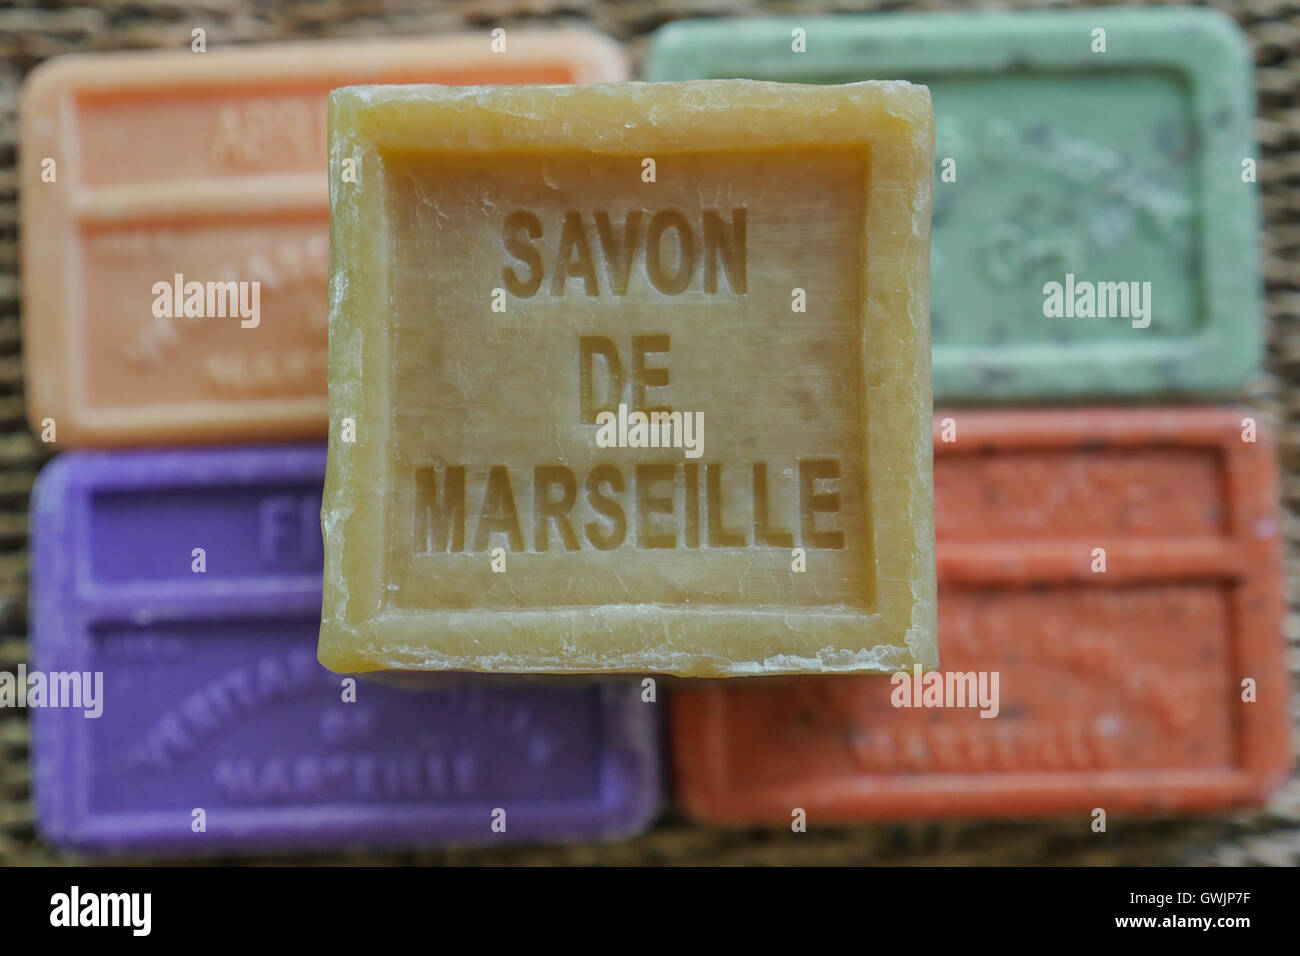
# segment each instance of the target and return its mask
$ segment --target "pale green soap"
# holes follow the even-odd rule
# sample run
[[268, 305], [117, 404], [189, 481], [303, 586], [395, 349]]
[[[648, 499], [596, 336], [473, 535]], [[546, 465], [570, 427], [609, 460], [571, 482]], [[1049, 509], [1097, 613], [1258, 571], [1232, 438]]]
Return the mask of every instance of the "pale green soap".
[[[1252, 62], [1243, 38], [1233, 21], [1212, 11], [1185, 8], [942, 15], [884, 15], [680, 22], [657, 32], [647, 59], [648, 80], [744, 77], [813, 84], [900, 78], [930, 86], [937, 116], [931, 300], [935, 399], [940, 402], [1216, 395], [1240, 389], [1261, 356], [1257, 186], [1243, 178], [1243, 161], [1259, 157], [1251, 132], [1255, 113]], [[1067, 272], [1078, 282], [1151, 282], [1149, 326], [1137, 315], [1109, 318], [1045, 317], [1045, 284], [1066, 281]], [[956, 181], [944, 182], [945, 158], [955, 161]], [[1098, 30], [1105, 30], [1105, 52], [1093, 52]], [[801, 29], [806, 52], [793, 51]]]

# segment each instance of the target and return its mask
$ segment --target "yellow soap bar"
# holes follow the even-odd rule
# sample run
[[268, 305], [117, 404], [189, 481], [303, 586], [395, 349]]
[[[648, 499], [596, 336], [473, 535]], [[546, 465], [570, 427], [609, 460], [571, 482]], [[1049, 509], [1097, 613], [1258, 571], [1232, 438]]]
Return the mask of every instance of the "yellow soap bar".
[[926, 88], [897, 82], [813, 86], [724, 80], [679, 83], [509, 87], [357, 86], [331, 94], [330, 450], [324, 505], [325, 571], [320, 660], [334, 671], [651, 672], [699, 676], [888, 671], [936, 663], [928, 289], [934, 115]]

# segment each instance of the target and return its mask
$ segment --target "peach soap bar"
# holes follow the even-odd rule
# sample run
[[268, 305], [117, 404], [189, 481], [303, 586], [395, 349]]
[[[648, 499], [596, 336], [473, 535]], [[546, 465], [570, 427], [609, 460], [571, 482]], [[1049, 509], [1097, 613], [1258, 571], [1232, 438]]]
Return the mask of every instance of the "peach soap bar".
[[320, 660], [333, 671], [650, 672], [697, 676], [889, 671], [936, 661], [927, 248], [932, 194], [933, 114], [927, 89], [898, 82], [816, 86], [718, 80], [577, 87], [353, 87], [331, 93], [330, 448], [322, 519], [326, 554]]
[[327, 104], [330, 89], [357, 83], [586, 83], [626, 78], [626, 60], [612, 40], [590, 32], [508, 32], [505, 51], [496, 53], [486, 32], [427, 39], [336, 41], [219, 49], [77, 55], [56, 58], [36, 69], [25, 86], [22, 104], [21, 165], [24, 353], [27, 405], [32, 427], [46, 435], [51, 419], [59, 446], [94, 446], [323, 437], [327, 426], [326, 392], [328, 251]]

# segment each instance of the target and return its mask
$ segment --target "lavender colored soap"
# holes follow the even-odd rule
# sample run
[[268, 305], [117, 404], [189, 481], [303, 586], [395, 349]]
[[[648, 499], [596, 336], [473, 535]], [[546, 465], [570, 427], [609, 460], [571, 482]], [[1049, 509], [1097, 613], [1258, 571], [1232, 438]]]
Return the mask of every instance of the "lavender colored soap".
[[65, 454], [43, 470], [32, 499], [31, 669], [43, 672], [102, 672], [102, 714], [91, 718], [81, 708], [31, 708], [36, 823], [47, 842], [89, 852], [187, 854], [248, 853], [271, 850], [320, 851], [354, 845], [405, 845], [605, 838], [632, 834], [650, 822], [659, 791], [656, 705], [642, 703], [638, 684], [626, 680], [522, 685], [493, 679], [417, 692], [356, 680], [355, 702], [344, 702], [344, 680], [315, 661], [321, 596], [320, 498], [326, 459], [324, 446]]

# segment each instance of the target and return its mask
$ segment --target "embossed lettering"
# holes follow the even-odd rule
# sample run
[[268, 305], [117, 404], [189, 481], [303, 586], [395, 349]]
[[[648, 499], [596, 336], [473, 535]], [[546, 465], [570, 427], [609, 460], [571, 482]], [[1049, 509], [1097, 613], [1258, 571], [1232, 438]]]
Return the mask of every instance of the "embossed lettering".
[[[513, 263], [501, 268], [505, 289], [516, 298], [530, 298], [540, 291], [546, 275], [550, 275], [549, 293], [558, 297], [580, 289], [585, 296], [627, 295], [636, 262], [642, 262], [645, 283], [665, 296], [681, 295], [699, 278], [699, 286], [705, 294], [718, 294], [723, 274], [731, 294], [748, 294], [747, 208], [732, 208], [729, 224], [717, 209], [700, 209], [697, 220], [681, 209], [629, 210], [623, 215], [621, 232], [616, 226], [617, 218], [602, 208], [589, 213], [576, 209], [567, 210], [553, 235], [553, 255], [544, 254], [547, 231], [539, 214], [525, 209], [508, 212], [503, 224], [502, 240], [505, 253], [528, 269], [525, 277]], [[595, 224], [593, 243], [588, 216]], [[649, 215], [648, 225], [642, 231], [642, 221]]]

